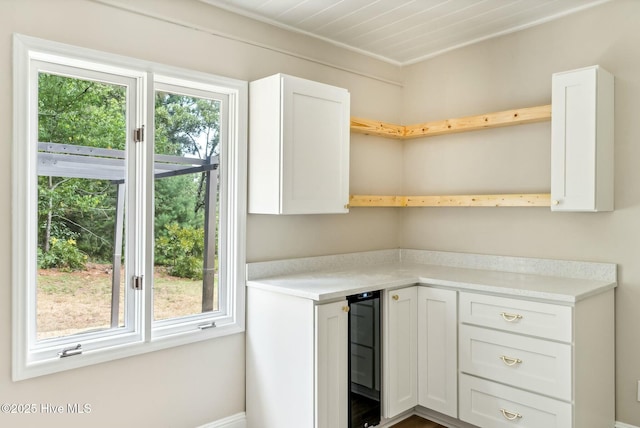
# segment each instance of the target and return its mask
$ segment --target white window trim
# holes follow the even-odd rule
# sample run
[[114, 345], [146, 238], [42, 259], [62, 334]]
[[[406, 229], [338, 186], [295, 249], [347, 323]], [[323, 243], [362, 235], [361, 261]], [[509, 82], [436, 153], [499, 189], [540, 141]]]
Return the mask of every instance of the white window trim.
[[[12, 248], [13, 252], [12, 275], [12, 336], [13, 380], [20, 380], [213, 338], [243, 332], [245, 328], [245, 267], [247, 138], [248, 82], [179, 68], [15, 34], [14, 39], [14, 131], [12, 157]], [[229, 129], [230, 149], [228, 153], [229, 189], [226, 219], [229, 242], [221, 251], [225, 251], [228, 262], [227, 281], [227, 314], [216, 321], [216, 328], [204, 329], [192, 329], [188, 332], [154, 333], [151, 317], [152, 291], [150, 286], [146, 286], [139, 315], [142, 319], [140, 336], [130, 343], [84, 352], [79, 356], [34, 362], [30, 360], [28, 325], [30, 321], [29, 302], [34, 301], [36, 258], [32, 254], [36, 230], [32, 223], [33, 202], [28, 199], [31, 193], [26, 190], [35, 188], [35, 163], [27, 148], [33, 128], [30, 118], [30, 64], [32, 59], [48, 60], [53, 56], [64, 57], [68, 65], [85, 65], [89, 63], [100, 63], [101, 70], [119, 72], [123, 70], [133, 71], [144, 77], [141, 92], [148, 99], [154, 95], [154, 75], [165, 76], [158, 80], [168, 83], [187, 81], [194, 87], [193, 82], [200, 82], [201, 89], [219, 92], [229, 97]], [[138, 113], [140, 117], [146, 117], [147, 130], [153, 128], [153, 107]], [[143, 254], [147, 261], [153, 258], [153, 241], [147, 238]], [[144, 144], [147, 162], [153, 159], [153, 144]], [[149, 217], [153, 213], [143, 213], [147, 219], [147, 233], [152, 232], [153, 222]], [[152, 207], [153, 192], [146, 192], [145, 206]], [[154, 186], [147, 181], [146, 186]]]

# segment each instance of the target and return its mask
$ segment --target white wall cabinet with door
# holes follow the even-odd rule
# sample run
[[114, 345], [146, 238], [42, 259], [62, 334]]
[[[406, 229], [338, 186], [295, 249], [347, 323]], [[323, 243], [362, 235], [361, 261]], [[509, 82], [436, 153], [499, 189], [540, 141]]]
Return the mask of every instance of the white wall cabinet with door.
[[613, 211], [614, 157], [614, 76], [599, 66], [585, 68], [554, 74], [552, 78], [552, 136], [551, 189], [552, 211]]
[[250, 83], [249, 128], [249, 195], [248, 208], [250, 213], [267, 214], [311, 214], [348, 212], [349, 189], [350, 95], [346, 89], [283, 74], [277, 74]]
[[247, 297], [247, 348], [246, 352], [247, 418], [248, 427], [273, 428], [346, 428], [348, 423], [348, 304], [346, 300], [317, 305], [313, 300], [271, 292], [249, 287]]

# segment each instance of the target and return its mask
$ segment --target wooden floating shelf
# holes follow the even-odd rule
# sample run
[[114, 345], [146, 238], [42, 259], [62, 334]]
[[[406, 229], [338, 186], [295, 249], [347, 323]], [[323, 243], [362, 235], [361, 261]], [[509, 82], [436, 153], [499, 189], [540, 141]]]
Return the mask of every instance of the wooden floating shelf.
[[543, 193], [541, 194], [503, 194], [481, 195], [452, 195], [430, 196], [389, 196], [367, 195], [350, 195], [349, 207], [467, 207], [551, 207], [551, 198], [549, 193]]
[[551, 120], [551, 105], [524, 108], [466, 117], [429, 122], [405, 126], [355, 117], [351, 117], [351, 132], [381, 136], [389, 138], [402, 139], [418, 138], [501, 127], [546, 121]]
[[[356, 117], [351, 118], [351, 132], [397, 139], [418, 138], [509, 126], [547, 121], [551, 119], [551, 105], [544, 105], [472, 116], [429, 122], [406, 126]], [[409, 196], [350, 195], [349, 207], [551, 207], [551, 198], [549, 193], [541, 194], [509, 194], [475, 195]]]

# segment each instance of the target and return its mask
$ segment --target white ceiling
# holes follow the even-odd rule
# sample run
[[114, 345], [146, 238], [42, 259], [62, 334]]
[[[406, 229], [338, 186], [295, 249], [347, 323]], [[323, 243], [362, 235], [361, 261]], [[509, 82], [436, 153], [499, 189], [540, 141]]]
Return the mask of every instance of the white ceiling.
[[406, 65], [426, 59], [447, 51], [483, 40], [527, 28], [611, 0], [200, 0], [205, 3], [281, 27], [325, 40], [337, 45], [398, 65]]

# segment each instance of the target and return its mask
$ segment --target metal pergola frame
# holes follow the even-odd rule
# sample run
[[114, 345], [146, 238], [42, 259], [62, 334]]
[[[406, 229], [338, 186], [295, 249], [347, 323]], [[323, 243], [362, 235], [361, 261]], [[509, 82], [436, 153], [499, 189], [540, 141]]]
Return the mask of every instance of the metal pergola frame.
[[[114, 231], [111, 316], [111, 328], [118, 327], [121, 264], [124, 221], [124, 206], [126, 166], [124, 150], [108, 149], [77, 145], [45, 142], [38, 142], [37, 176], [95, 179], [106, 180], [117, 186], [116, 207], [116, 217]], [[205, 238], [203, 269], [203, 311], [212, 310], [213, 306], [207, 303], [213, 299], [215, 262], [216, 220], [216, 192], [218, 176], [210, 173], [219, 168], [219, 157], [215, 156], [209, 160], [187, 157], [155, 154], [154, 159], [154, 178], [157, 179], [195, 173], [206, 173], [205, 222], [204, 228]]]

